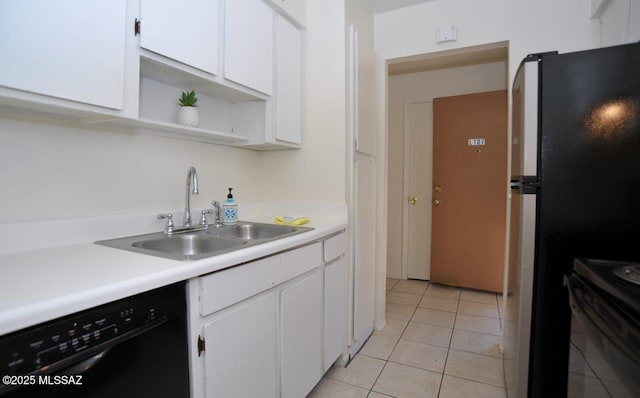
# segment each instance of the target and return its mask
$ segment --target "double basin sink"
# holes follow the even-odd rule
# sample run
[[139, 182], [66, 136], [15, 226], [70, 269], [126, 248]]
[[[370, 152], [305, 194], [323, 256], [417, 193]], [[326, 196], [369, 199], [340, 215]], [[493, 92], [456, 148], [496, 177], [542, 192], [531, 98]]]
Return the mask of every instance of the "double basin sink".
[[217, 227], [212, 225], [206, 230], [169, 235], [161, 232], [100, 241], [94, 242], [100, 245], [161, 257], [178, 260], [196, 260], [221, 254], [245, 248], [302, 233], [314, 229], [307, 227], [291, 226], [244, 222], [240, 222], [235, 225], [225, 225]]

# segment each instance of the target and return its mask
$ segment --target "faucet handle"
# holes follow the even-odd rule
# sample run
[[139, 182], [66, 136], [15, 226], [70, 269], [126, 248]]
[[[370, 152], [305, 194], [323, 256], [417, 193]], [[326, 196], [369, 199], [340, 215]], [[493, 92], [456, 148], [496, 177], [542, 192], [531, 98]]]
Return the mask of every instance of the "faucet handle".
[[215, 219], [215, 225], [216, 227], [220, 227], [222, 225], [221, 220], [221, 209], [220, 202], [214, 200], [210, 203], [214, 206], [216, 214]]
[[173, 232], [174, 228], [173, 217], [172, 213], [168, 213], [166, 214], [159, 214], [157, 217], [158, 220], [165, 219], [167, 220], [165, 227], [165, 233], [170, 234]]
[[200, 225], [206, 226], [207, 224], [208, 226], [207, 216], [208, 214], [212, 214], [215, 213], [215, 209], [206, 209], [201, 211], [201, 218]]

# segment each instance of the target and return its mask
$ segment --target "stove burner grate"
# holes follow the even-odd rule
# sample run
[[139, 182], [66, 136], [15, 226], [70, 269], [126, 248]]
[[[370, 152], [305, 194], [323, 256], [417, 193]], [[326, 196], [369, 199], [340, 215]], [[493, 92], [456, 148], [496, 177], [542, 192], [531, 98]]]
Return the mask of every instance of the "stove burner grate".
[[614, 275], [628, 282], [638, 285], [640, 285], [640, 265], [631, 265], [629, 266], [624, 266], [617, 268], [613, 270]]

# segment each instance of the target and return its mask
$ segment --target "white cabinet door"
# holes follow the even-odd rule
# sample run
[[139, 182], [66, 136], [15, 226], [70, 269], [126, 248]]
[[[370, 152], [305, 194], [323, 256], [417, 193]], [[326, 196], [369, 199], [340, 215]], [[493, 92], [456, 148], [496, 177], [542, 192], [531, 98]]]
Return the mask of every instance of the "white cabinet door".
[[294, 284], [282, 290], [280, 306], [281, 369], [281, 398], [297, 398], [306, 396], [322, 377], [322, 273], [317, 271]]
[[302, 120], [301, 122], [302, 106], [301, 107], [302, 94], [302, 33], [288, 21], [281, 16], [277, 16], [276, 39], [277, 52], [276, 61], [277, 65], [276, 74], [276, 139], [297, 144], [301, 143]]
[[218, 74], [219, 7], [219, 0], [184, 0], [178, 1], [160, 0], [141, 0], [141, 30], [140, 45], [144, 48], [204, 71], [214, 74]]
[[83, 1], [53, 0], [44, 1], [34, 0], [1, 0], [0, 5], [0, 81], [1, 86], [114, 109], [123, 109], [125, 62], [126, 0], [105, 0]]
[[225, 2], [225, 36], [224, 77], [230, 80], [269, 95], [273, 94], [274, 26], [274, 12], [263, 0], [234, 0]]
[[355, 216], [355, 238], [354, 280], [353, 337], [358, 343], [366, 340], [373, 329], [375, 302], [375, 242], [376, 220], [372, 215], [376, 213], [376, 164], [374, 158], [356, 154], [355, 169], [355, 199], [356, 203]]
[[300, 26], [304, 27], [306, 24], [306, 0], [265, 0], [267, 1], [296, 21]]
[[205, 345], [205, 397], [275, 397], [277, 390], [277, 364], [276, 347], [277, 341], [276, 326], [277, 294], [273, 292], [238, 304], [225, 315], [204, 325]]
[[324, 274], [324, 364], [323, 371], [327, 371], [336, 360], [342, 354], [346, 347], [346, 308], [347, 304], [346, 289], [346, 258], [343, 257], [334, 263], [325, 267]]

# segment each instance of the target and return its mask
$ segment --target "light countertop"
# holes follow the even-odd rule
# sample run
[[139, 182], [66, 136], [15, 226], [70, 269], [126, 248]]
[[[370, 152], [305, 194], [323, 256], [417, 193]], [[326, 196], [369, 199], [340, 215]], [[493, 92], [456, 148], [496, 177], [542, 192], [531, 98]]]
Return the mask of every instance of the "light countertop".
[[[345, 229], [347, 225], [345, 217], [331, 218], [312, 218], [313, 222], [306, 225], [315, 228], [307, 232], [243, 249], [195, 261], [177, 261], [98, 245], [89, 242], [55, 246], [11, 253], [0, 254], [0, 336], [8, 333], [89, 308], [166, 285], [209, 273], [309, 243]], [[246, 221], [272, 222], [273, 217], [253, 217]]]

